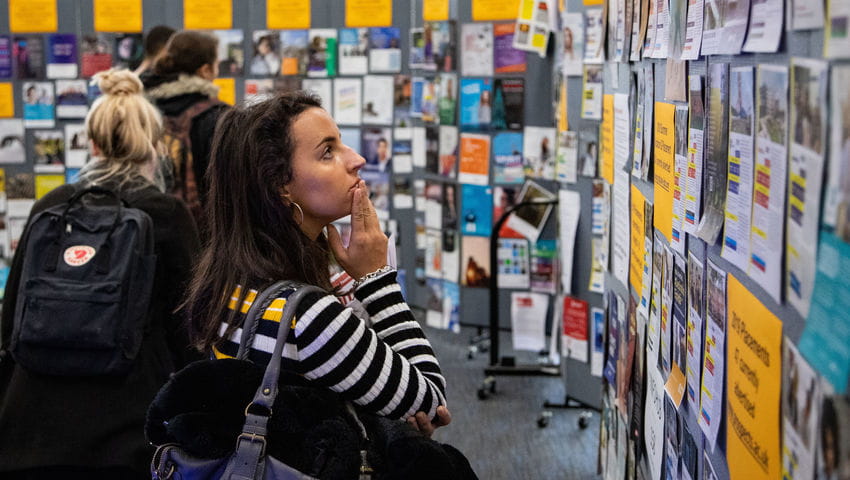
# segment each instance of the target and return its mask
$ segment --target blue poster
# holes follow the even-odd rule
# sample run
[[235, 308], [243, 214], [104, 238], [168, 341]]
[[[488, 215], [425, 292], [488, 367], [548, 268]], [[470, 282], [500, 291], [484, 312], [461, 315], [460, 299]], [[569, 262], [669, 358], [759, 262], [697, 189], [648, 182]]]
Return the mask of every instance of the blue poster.
[[523, 134], [519, 132], [503, 132], [495, 135], [492, 141], [492, 145], [494, 172], [494, 183], [508, 184], [522, 183], [525, 178], [523, 167]]
[[77, 62], [77, 48], [76, 35], [72, 34], [52, 34], [48, 36], [48, 46], [46, 54], [47, 60], [47, 67], [46, 74], [48, 78], [76, 78], [78, 73]]
[[460, 314], [460, 294], [459, 285], [453, 282], [443, 281], [443, 288], [444, 315], [448, 313], [447, 329], [456, 333], [460, 332], [459, 316]]
[[822, 230], [818, 250], [818, 262], [810, 310], [798, 348], [814, 369], [830, 382], [837, 394], [846, 394], [850, 375], [850, 315], [846, 314], [850, 311], [850, 246], [831, 233]]
[[487, 128], [491, 122], [492, 112], [492, 81], [488, 79], [461, 78], [460, 90], [461, 114], [460, 121], [461, 127], [476, 129]]
[[0, 35], [0, 78], [12, 78], [12, 49], [11, 38], [7, 35]]
[[475, 185], [463, 184], [461, 194], [461, 203], [462, 209], [461, 213], [462, 233], [465, 235], [489, 237], [491, 235], [493, 219], [492, 213], [493, 195], [491, 187]]

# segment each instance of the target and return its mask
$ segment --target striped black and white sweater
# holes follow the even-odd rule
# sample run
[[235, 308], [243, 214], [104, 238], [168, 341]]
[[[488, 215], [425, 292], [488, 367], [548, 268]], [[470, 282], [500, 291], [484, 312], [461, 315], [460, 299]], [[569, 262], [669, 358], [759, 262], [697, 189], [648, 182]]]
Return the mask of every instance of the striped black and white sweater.
[[[282, 369], [298, 373], [312, 385], [326, 387], [370, 411], [389, 418], [403, 419], [423, 410], [433, 419], [438, 405], [446, 405], [445, 381], [432, 348], [404, 300], [394, 272], [390, 272], [362, 283], [354, 293], [369, 315], [370, 324], [354, 315], [352, 309], [344, 306], [332, 295], [309, 294], [302, 299], [297, 309], [293, 327], [283, 351]], [[261, 317], [249, 357], [254, 363], [267, 364], [273, 351], [283, 307], [288, 291], [272, 302]], [[230, 358], [236, 356], [242, 332], [240, 327], [213, 349], [216, 358]], [[257, 294], [255, 289], [246, 294], [240, 310], [244, 316]], [[234, 310], [240, 293], [237, 289], [230, 301], [230, 308]], [[223, 335], [229, 324], [222, 322], [219, 335]]]

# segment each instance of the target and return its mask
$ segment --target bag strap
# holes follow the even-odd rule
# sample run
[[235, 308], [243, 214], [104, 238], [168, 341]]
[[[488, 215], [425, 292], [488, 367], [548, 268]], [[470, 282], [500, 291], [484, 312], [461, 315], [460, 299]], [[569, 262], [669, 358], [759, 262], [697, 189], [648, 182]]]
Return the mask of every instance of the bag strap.
[[242, 325], [242, 334], [236, 359], [241, 360], [248, 360], [248, 356], [259, 324], [259, 320], [262, 316], [263, 312], [269, 307], [270, 301], [287, 288], [297, 288], [301, 283], [289, 280], [283, 280], [275, 283], [257, 294], [248, 311]]
[[[230, 459], [222, 477], [226, 479], [249, 479], [262, 478], [268, 421], [272, 413], [272, 406], [277, 395], [282, 354], [298, 304], [303, 297], [314, 292], [325, 294], [328, 293], [321, 288], [289, 281], [280, 281], [267, 288], [255, 298], [245, 320], [247, 326], [254, 329], [260, 311], [264, 311], [269, 300], [283, 289], [296, 284], [297, 288], [287, 299], [283, 309], [274, 350], [265, 371], [262, 382], [258, 388], [252, 401], [245, 409], [246, 419], [241, 433], [237, 438], [236, 450]], [[247, 330], [243, 324], [243, 340]]]

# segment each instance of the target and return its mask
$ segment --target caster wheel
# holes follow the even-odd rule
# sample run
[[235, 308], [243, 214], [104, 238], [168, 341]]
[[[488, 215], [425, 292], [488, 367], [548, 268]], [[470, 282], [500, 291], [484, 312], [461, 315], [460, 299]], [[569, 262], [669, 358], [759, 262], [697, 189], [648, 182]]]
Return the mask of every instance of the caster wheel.
[[540, 428], [544, 428], [548, 426], [552, 413], [545, 410], [537, 420], [537, 426]]
[[477, 395], [479, 400], [484, 400], [488, 398], [489, 394], [488, 390], [482, 387], [477, 390]]
[[589, 426], [589, 422], [590, 414], [586, 413], [582, 413], [579, 418], [578, 421], [578, 425], [581, 430], [585, 429]]

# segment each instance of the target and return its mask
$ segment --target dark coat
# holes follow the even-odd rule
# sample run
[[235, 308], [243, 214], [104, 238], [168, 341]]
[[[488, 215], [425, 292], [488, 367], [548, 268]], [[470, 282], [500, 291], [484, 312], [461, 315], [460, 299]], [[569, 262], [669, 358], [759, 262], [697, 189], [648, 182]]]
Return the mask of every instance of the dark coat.
[[[193, 259], [199, 250], [198, 234], [194, 221], [182, 201], [161, 193], [152, 186], [127, 195], [131, 205], [148, 213], [153, 221], [157, 262], [152, 298], [149, 311], [150, 327], [144, 339], [134, 367], [127, 377], [116, 379], [59, 377], [34, 374], [15, 364], [8, 352], [0, 358], [0, 477], [3, 471], [58, 465], [95, 467], [132, 466], [146, 472], [153, 450], [146, 442], [143, 429], [146, 410], [157, 391], [173, 372], [199, 357], [190, 347], [182, 317], [174, 313], [190, 276]], [[8, 349], [24, 253], [24, 247], [17, 249], [8, 280], [0, 323], [2, 342], [0, 353]], [[65, 185], [54, 190], [35, 203], [31, 215], [68, 200], [75, 189], [71, 185]], [[26, 238], [22, 238], [20, 245], [26, 245]]]
[[[164, 116], [176, 117], [190, 107], [201, 101], [217, 97], [218, 88], [213, 84], [196, 76], [159, 76], [152, 73], [146, 73], [141, 77], [145, 87], [145, 93]], [[205, 174], [209, 163], [212, 139], [219, 116], [229, 107], [225, 103], [220, 103], [197, 115], [193, 120], [189, 134], [192, 145], [193, 168], [201, 203], [205, 203], [207, 189]]]

